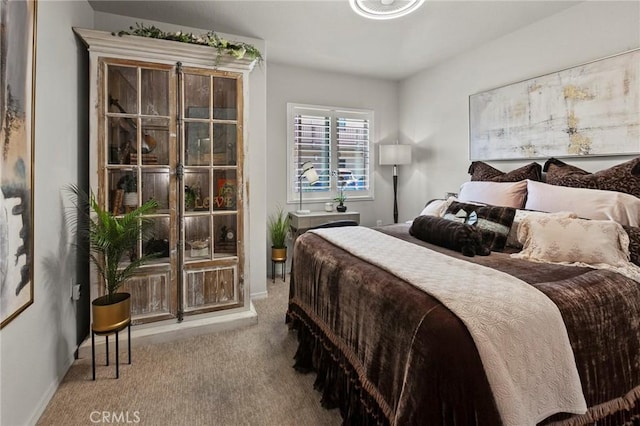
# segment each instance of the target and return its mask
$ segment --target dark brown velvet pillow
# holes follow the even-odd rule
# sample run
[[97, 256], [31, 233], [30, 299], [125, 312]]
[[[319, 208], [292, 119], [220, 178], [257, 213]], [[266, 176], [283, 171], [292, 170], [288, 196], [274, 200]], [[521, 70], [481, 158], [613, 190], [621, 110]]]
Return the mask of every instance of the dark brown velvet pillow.
[[630, 241], [629, 245], [630, 257], [630, 261], [636, 265], [640, 266], [640, 227], [632, 227], [623, 225], [624, 230], [626, 231], [629, 237]]
[[631, 160], [604, 170], [599, 171], [595, 173], [590, 173], [577, 167], [567, 164], [557, 159], [551, 158], [545, 162], [543, 169], [546, 173], [546, 182], [553, 185], [580, 188], [585, 188], [605, 190], [621, 192], [633, 195], [640, 198], [640, 156]]
[[429, 216], [418, 216], [413, 222], [409, 230], [411, 235], [421, 240], [443, 247], [460, 252], [465, 256], [472, 257], [476, 255], [490, 255], [490, 249], [483, 244], [482, 237], [479, 229], [474, 226], [445, 219], [439, 217]]
[[481, 161], [473, 161], [469, 167], [468, 172], [471, 176], [471, 181], [515, 182], [528, 179], [537, 181], [541, 181], [541, 172], [542, 168], [539, 164], [534, 162], [509, 172], [503, 172]]
[[483, 206], [458, 202], [452, 202], [447, 209], [443, 217], [446, 219], [465, 223], [473, 211], [477, 216], [477, 225], [482, 235], [483, 243], [489, 247], [493, 251], [502, 251], [505, 247], [509, 232], [514, 220], [516, 209], [509, 207]]

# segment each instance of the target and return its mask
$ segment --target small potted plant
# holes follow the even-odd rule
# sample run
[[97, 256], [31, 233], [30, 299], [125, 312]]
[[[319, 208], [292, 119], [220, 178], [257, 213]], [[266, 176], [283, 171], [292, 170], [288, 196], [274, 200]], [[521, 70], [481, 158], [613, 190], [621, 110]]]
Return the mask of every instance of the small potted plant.
[[196, 190], [192, 187], [188, 185], [185, 185], [184, 198], [185, 211], [186, 210], [194, 210], [195, 206], [196, 196]]
[[344, 193], [344, 186], [341, 186], [339, 190], [338, 196], [334, 198], [334, 202], [335, 201], [339, 203], [336, 207], [337, 212], [344, 212], [348, 209], [347, 208], [344, 204], [347, 198], [345, 194]]
[[268, 228], [272, 244], [272, 260], [280, 262], [287, 260], [287, 248], [286, 243], [290, 229], [290, 219], [287, 213], [280, 207], [277, 211], [269, 217]]
[[122, 204], [127, 207], [133, 207], [137, 206], [138, 202], [137, 191], [137, 179], [134, 173], [128, 173], [123, 175], [118, 182], [118, 188], [124, 190], [124, 195]]
[[77, 219], [79, 237], [81, 242], [88, 243], [89, 259], [95, 266], [104, 286], [104, 295], [92, 300], [93, 331], [109, 332], [120, 328], [130, 320], [130, 294], [118, 292], [121, 286], [138, 271], [141, 266], [152, 258], [158, 253], [147, 253], [137, 257], [136, 250], [140, 238], [146, 239], [150, 232], [151, 219], [146, 216], [154, 211], [158, 206], [157, 201], [151, 199], [140, 206], [120, 216], [115, 215], [102, 207], [93, 194], [87, 195], [76, 186], [72, 185], [69, 190], [75, 194], [74, 203], [78, 214]]

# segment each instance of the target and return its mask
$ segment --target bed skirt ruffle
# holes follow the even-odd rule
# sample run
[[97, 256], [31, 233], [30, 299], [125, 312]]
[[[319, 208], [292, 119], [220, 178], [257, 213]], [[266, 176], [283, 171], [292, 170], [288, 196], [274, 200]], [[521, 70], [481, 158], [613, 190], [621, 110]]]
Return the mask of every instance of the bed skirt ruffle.
[[[289, 327], [297, 332], [298, 348], [294, 358], [294, 368], [299, 372], [305, 374], [314, 372], [318, 375], [313, 387], [321, 393], [321, 405], [328, 409], [339, 408], [344, 425], [360, 425], [364, 426], [383, 425], [391, 425], [391, 421], [377, 402], [373, 394], [362, 383], [356, 370], [340, 350], [322, 330], [300, 309], [294, 305], [290, 305], [286, 318]], [[589, 408], [587, 413], [583, 415], [558, 414], [547, 419], [541, 425], [568, 426], [595, 425], [600, 426], [618, 426], [627, 425], [640, 426], [640, 386], [625, 395], [615, 400]]]
[[[567, 415], [563, 415], [553, 416], [542, 424], [546, 426], [580, 426], [585, 425], [612, 426], [631, 425], [636, 426], [640, 425], [640, 404], [638, 403], [640, 399], [640, 385], [622, 397], [588, 408], [587, 414], [579, 415], [574, 415], [567, 418]], [[553, 420], [557, 418], [563, 420]]]
[[328, 409], [339, 408], [344, 425], [360, 425], [364, 426], [389, 425], [390, 421], [372, 394], [366, 390], [367, 386], [362, 383], [356, 370], [339, 349], [323, 331], [309, 319], [305, 313], [294, 305], [290, 305], [287, 318], [290, 328], [296, 330], [299, 344], [297, 351], [294, 357], [295, 363], [294, 368], [301, 373], [317, 372], [317, 377], [313, 387], [321, 393], [321, 405]]

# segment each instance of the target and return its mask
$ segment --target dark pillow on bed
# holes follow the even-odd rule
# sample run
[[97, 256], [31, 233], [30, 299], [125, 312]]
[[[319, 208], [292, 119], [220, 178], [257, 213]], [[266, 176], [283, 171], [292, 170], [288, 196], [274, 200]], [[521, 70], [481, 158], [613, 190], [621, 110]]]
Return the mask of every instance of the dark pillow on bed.
[[567, 164], [555, 158], [551, 158], [545, 162], [543, 170], [546, 172], [546, 182], [553, 185], [581, 188], [585, 188], [605, 190], [621, 192], [633, 195], [640, 198], [640, 156], [629, 161], [595, 173], [590, 173], [577, 167]]
[[472, 257], [475, 255], [490, 255], [490, 249], [483, 244], [481, 232], [474, 226], [465, 224], [433, 216], [418, 216], [413, 222], [409, 230], [410, 234], [419, 239], [433, 244], [460, 252], [466, 256]]
[[493, 251], [502, 251], [505, 247], [509, 232], [514, 220], [516, 209], [509, 207], [481, 206], [453, 201], [448, 207], [443, 217], [446, 219], [464, 223], [471, 214], [475, 212], [477, 216], [477, 225], [483, 237], [483, 243]]
[[629, 245], [630, 259], [631, 262], [639, 266], [640, 266], [640, 227], [632, 227], [623, 225], [624, 230], [626, 231], [629, 237], [630, 241]]
[[481, 161], [473, 161], [469, 167], [468, 172], [471, 176], [471, 181], [483, 181], [506, 182], [515, 182], [528, 179], [531, 180], [541, 181], [542, 172], [542, 168], [539, 163], [534, 162], [509, 172], [503, 172]]

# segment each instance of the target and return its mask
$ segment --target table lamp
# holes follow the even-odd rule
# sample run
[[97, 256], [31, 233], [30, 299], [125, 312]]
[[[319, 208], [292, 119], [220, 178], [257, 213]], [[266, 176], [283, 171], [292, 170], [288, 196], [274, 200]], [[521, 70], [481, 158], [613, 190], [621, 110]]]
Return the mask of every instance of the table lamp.
[[301, 165], [301, 172], [298, 178], [299, 180], [299, 209], [295, 212], [298, 214], [309, 214], [310, 210], [307, 209], [303, 210], [302, 207], [302, 201], [303, 193], [302, 180], [304, 176], [311, 185], [316, 183], [319, 179], [318, 175], [312, 163], [310, 162], [306, 162]]

